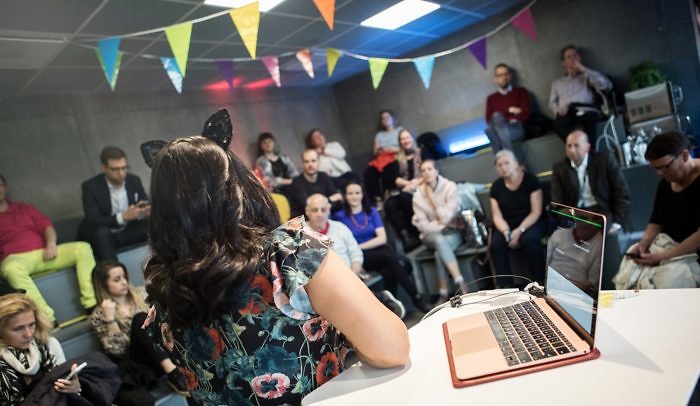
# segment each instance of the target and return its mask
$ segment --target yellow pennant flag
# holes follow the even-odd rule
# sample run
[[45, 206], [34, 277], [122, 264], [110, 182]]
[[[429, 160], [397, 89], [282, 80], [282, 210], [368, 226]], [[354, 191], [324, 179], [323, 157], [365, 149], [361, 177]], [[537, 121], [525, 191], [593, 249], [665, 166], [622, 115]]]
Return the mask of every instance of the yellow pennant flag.
[[313, 0], [320, 13], [323, 18], [332, 31], [334, 27], [334, 18], [335, 4], [335, 0]]
[[337, 62], [339, 58], [342, 54], [340, 50], [333, 48], [327, 48], [326, 50], [327, 60], [328, 76], [331, 77], [334, 70]]
[[243, 42], [252, 58], [256, 59], [256, 51], [260, 18], [259, 3], [256, 1], [245, 6], [234, 9], [229, 12], [231, 18], [238, 31]]
[[185, 77], [186, 73], [186, 66], [188, 58], [192, 26], [192, 22], [183, 23], [171, 26], [165, 29], [165, 33], [173, 53], [176, 62], [182, 76]]
[[389, 61], [383, 58], [369, 58], [369, 64], [370, 72], [374, 89], [377, 89], [382, 79], [388, 65]]
[[310, 50], [308, 48], [298, 51], [296, 54], [297, 59], [298, 59], [307, 73], [311, 78], [314, 78], [313, 64], [312, 63]]

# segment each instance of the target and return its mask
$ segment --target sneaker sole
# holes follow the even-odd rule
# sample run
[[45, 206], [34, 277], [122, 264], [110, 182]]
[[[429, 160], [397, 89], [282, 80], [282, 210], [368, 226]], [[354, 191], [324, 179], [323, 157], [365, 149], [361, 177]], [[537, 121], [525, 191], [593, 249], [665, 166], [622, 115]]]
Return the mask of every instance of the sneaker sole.
[[399, 307], [400, 313], [399, 318], [404, 319], [406, 312], [405, 308], [403, 304], [400, 300], [396, 299], [391, 292], [387, 290], [383, 292], [384, 295], [396, 305]]

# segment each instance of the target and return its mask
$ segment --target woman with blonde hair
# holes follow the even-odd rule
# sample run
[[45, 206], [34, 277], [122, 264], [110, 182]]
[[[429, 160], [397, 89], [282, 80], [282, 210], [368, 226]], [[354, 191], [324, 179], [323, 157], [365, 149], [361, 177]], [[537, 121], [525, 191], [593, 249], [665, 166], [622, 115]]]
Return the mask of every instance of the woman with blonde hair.
[[[30, 392], [43, 376], [65, 361], [65, 355], [58, 340], [48, 335], [51, 324], [47, 316], [40, 312], [34, 302], [24, 294], [18, 293], [8, 294], [0, 297], [0, 397], [2, 405], [18, 405], [22, 403]], [[81, 388], [77, 373], [70, 380], [64, 379], [57, 379], [52, 385], [54, 390], [61, 393], [76, 396], [80, 393]], [[77, 367], [73, 364], [72, 371]]]

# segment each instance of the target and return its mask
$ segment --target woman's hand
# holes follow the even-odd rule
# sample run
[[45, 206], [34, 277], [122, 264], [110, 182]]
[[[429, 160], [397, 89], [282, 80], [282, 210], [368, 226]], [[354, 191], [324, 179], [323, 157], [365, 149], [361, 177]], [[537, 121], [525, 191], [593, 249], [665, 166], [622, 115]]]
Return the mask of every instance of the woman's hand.
[[509, 247], [512, 249], [517, 248], [519, 245], [519, 240], [522, 234], [519, 228], [511, 232], [510, 239], [508, 242]]
[[54, 383], [54, 388], [57, 392], [69, 394], [76, 394], [80, 393], [81, 389], [80, 383], [78, 377], [78, 373], [74, 373], [77, 367], [77, 364], [73, 363], [71, 367], [71, 372], [73, 373], [73, 377], [69, 380], [65, 379], [57, 379]]
[[116, 302], [110, 299], [104, 299], [101, 304], [101, 307], [103, 311], [103, 319], [108, 320], [115, 320], [116, 312]]

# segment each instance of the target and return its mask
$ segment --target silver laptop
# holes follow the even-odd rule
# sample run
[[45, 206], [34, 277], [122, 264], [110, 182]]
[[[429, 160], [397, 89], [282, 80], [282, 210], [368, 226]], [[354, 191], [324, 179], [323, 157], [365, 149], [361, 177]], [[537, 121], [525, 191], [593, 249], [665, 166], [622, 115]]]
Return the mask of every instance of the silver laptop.
[[449, 320], [443, 326], [454, 383], [459, 386], [457, 381], [488, 381], [502, 378], [497, 375], [505, 373], [506, 377], [543, 369], [577, 361], [576, 357], [590, 358], [594, 349], [598, 300], [601, 278], [606, 228], [606, 219], [603, 215], [551, 202], [549, 213], [550, 219], [558, 226], [548, 239], [545, 286], [545, 297], [509, 306]]

